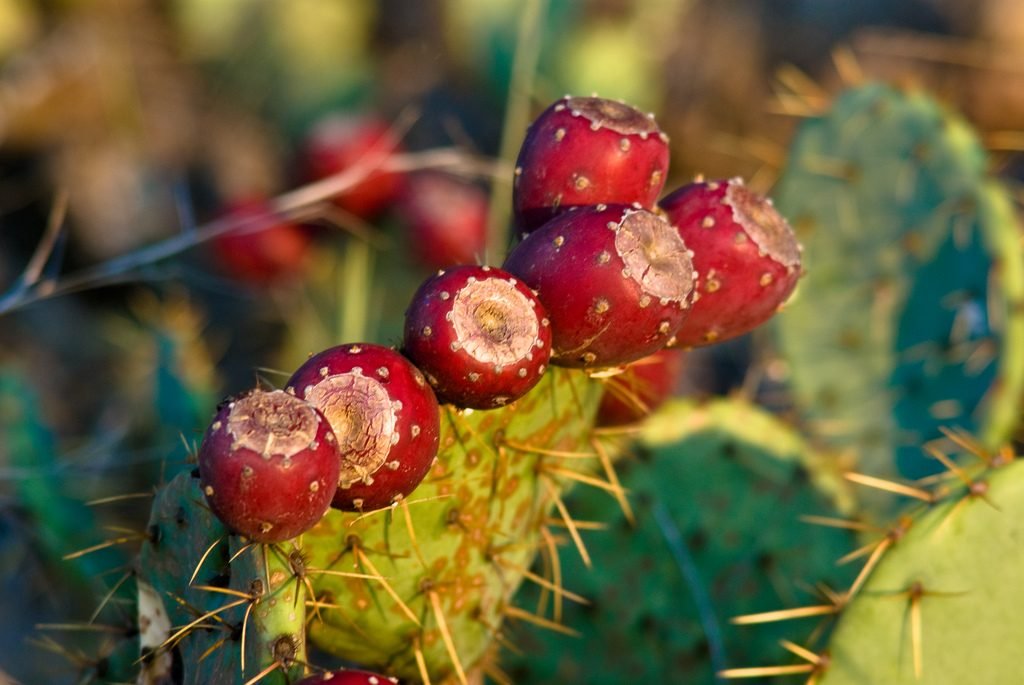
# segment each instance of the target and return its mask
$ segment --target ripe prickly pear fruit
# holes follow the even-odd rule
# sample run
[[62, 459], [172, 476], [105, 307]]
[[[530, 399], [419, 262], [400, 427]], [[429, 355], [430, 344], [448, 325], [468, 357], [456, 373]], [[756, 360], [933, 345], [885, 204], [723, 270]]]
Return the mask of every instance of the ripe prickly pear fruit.
[[534, 293], [522, 282], [503, 270], [486, 266], [459, 266], [439, 273], [425, 282], [415, 294], [406, 315], [403, 351], [424, 373], [440, 400], [464, 407], [487, 409], [502, 406], [522, 396], [539, 382], [549, 360], [551, 349], [551, 329], [546, 311]]
[[609, 378], [598, 410], [597, 425], [607, 427], [627, 425], [644, 419], [665, 402], [671, 394], [682, 372], [685, 354], [682, 350], [666, 349], [629, 364], [622, 373]]
[[392, 203], [400, 192], [403, 176], [395, 172], [379, 170], [381, 163], [400, 150], [400, 142], [386, 122], [373, 116], [335, 115], [323, 119], [313, 127], [305, 145], [306, 175], [315, 181], [363, 165], [368, 165], [364, 179], [332, 198], [332, 202], [345, 211], [366, 219], [372, 218]]
[[409, 225], [411, 246], [417, 258], [425, 265], [437, 269], [464, 264], [475, 264], [485, 250], [488, 203], [486, 194], [477, 186], [443, 173], [425, 171], [413, 174], [408, 177], [396, 207]]
[[395, 685], [399, 682], [397, 678], [382, 675], [367, 671], [355, 670], [342, 670], [310, 675], [295, 684], [298, 685]]
[[378, 345], [359, 343], [330, 348], [313, 356], [296, 371], [287, 383], [289, 389], [318, 408], [328, 420], [336, 435], [341, 456], [341, 469], [333, 506], [347, 511], [369, 511], [389, 506], [409, 494], [426, 476], [438, 451], [440, 424], [438, 403], [423, 374], [398, 352]]
[[551, 320], [553, 336], [551, 362], [556, 365], [588, 368], [621, 365], [649, 355], [663, 348], [683, 323], [687, 314], [696, 278], [691, 253], [674, 227], [652, 212], [623, 205], [599, 206], [566, 212], [529, 236], [512, 251], [503, 267], [536, 291]]
[[699, 275], [696, 300], [686, 321], [677, 333], [673, 346], [690, 347], [718, 342], [746, 333], [770, 318], [791, 294], [801, 274], [801, 248], [791, 227], [775, 208], [770, 200], [747, 189], [741, 179], [692, 183], [673, 192], [659, 203], [670, 221], [695, 254], [693, 261]]
[[257, 389], [222, 404], [207, 431], [198, 453], [201, 486], [212, 511], [233, 531], [259, 542], [279, 542], [295, 537], [316, 524], [328, 509], [337, 487], [340, 462], [337, 441], [327, 420], [311, 405], [283, 391], [265, 391]]
[[239, 228], [216, 236], [210, 243], [211, 248], [221, 266], [236, 279], [256, 284], [262, 284], [278, 281], [299, 275], [307, 264], [311, 247], [311, 237], [304, 228], [275, 216], [266, 198], [250, 198], [233, 202], [227, 205], [224, 218], [241, 222]]
[[532, 232], [553, 217], [571, 207], [608, 203], [631, 204], [637, 201], [643, 208], [653, 208], [665, 183], [669, 158], [668, 138], [660, 129], [652, 117], [624, 103], [597, 97], [567, 97], [555, 102], [532, 123], [521, 148], [515, 170], [513, 203], [517, 224], [524, 233]]

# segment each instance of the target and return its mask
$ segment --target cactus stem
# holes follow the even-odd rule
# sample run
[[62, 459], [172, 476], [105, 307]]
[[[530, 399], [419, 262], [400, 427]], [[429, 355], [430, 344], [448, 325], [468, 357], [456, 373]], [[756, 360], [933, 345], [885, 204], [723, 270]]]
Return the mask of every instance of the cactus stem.
[[116, 593], [127, 580], [134, 576], [134, 569], [129, 569], [116, 581], [109, 591], [105, 594], [86, 623], [92, 624], [97, 618], [105, 607]]
[[935, 495], [928, 491], [901, 483], [855, 472], [844, 473], [844, 478], [857, 484], [891, 493], [898, 494], [918, 499], [929, 504], [935, 502]]
[[542, 476], [540, 479], [559, 512], [581, 557], [583, 562], [588, 569], [592, 567], [592, 562], [589, 554], [575, 523], [558, 492], [557, 488], [553, 485], [550, 479]]
[[200, 558], [189, 580], [188, 585], [191, 586], [209, 555], [221, 542], [225, 540], [225, 537], [221, 536], [213, 541]]
[[461, 662], [458, 654], [442, 608], [439, 594], [433, 590], [428, 590], [427, 594], [434, 614], [437, 625], [456, 672], [459, 682], [463, 685], [469, 685]]
[[197, 664], [202, 662], [211, 655], [223, 646], [227, 641], [231, 639], [231, 634], [228, 634], [215, 642], [201, 654], [197, 660]]
[[490, 679], [501, 685], [513, 685], [511, 678], [494, 663], [485, 663], [482, 667], [483, 673]]
[[838, 613], [841, 607], [837, 602], [824, 605], [818, 605], [779, 610], [736, 616], [730, 619], [730, 623], [737, 625], [749, 625], [775, 622], [809, 617], [829, 615]]
[[[165, 652], [173, 648], [175, 644], [186, 636], [200, 624], [211, 618], [218, 618], [219, 614], [242, 605], [250, 601], [247, 595], [245, 598], [237, 600], [202, 614], [179, 629], [160, 644], [155, 651], [160, 652]], [[212, 588], [216, 590], [223, 590], [220, 588]], [[202, 589], [207, 589], [205, 585]]]
[[363, 630], [360, 627], [357, 622], [346, 613], [344, 607], [338, 604], [327, 602], [320, 600], [305, 600], [305, 606], [314, 608], [317, 614], [316, 619], [323, 623], [318, 610], [322, 608], [335, 610], [355, 632], [362, 638], [369, 640], [370, 636]]
[[630, 426], [609, 427], [599, 427], [591, 429], [591, 435], [595, 437], [617, 437], [638, 435], [643, 432], [644, 426]]
[[38, 630], [70, 631], [73, 632], [95, 632], [112, 633], [116, 634], [125, 632], [125, 628], [120, 626], [105, 625], [86, 623], [40, 623], [33, 626]]
[[846, 594], [846, 600], [848, 601], [853, 598], [866, 581], [871, 572], [881, 559], [887, 549], [893, 545], [896, 538], [890, 535], [878, 542], [871, 554]]
[[[574, 522], [578, 530], [595, 530], [597, 531], [606, 530], [610, 527], [606, 522], [594, 521], [588, 521], [575, 519]], [[565, 527], [566, 525], [564, 521], [560, 519], [549, 518], [544, 521], [545, 526]]]
[[514, 606], [509, 605], [504, 608], [503, 613], [507, 618], [523, 620], [542, 628], [567, 635], [573, 637], [580, 637], [580, 632], [561, 624], [545, 618], [536, 615]]
[[536, 574], [521, 566], [504, 561], [498, 560], [497, 562], [502, 568], [520, 574], [525, 578], [550, 591], [555, 594], [580, 604], [587, 605], [591, 604], [590, 600], [570, 591], [550, 580]]
[[241, 632], [240, 643], [241, 647], [240, 656], [240, 672], [243, 678], [245, 673], [246, 643], [248, 621], [251, 614], [252, 610], [255, 605], [255, 601], [251, 601], [245, 610], [241, 626]]
[[262, 671], [252, 678], [244, 683], [244, 685], [254, 685], [268, 676], [281, 667], [282, 663], [279, 661], [275, 661], [269, 665]]
[[359, 545], [353, 545], [353, 551], [357, 561], [360, 566], [364, 566], [372, 573], [388, 594], [396, 603], [400, 609], [412, 622], [421, 627], [422, 625], [420, 621], [405, 602], [399, 597], [397, 593], [388, 581], [377, 569], [367, 554], [363, 551]]
[[[948, 439], [967, 453], [976, 457], [989, 466], [993, 466], [993, 456], [984, 446], [968, 433], [962, 429], [953, 428], [953, 429], [941, 425], [938, 430]], [[1002, 449], [999, 453], [1003, 453]]]
[[91, 500], [85, 502], [85, 506], [97, 506], [137, 499], [150, 499], [154, 497], [154, 492], [139, 492], [135, 493], [129, 493], [118, 495], [108, 496]]
[[[556, 542], [548, 527], [546, 525], [540, 529], [544, 545], [543, 549], [545, 553], [544, 557], [550, 566], [551, 578], [554, 584], [558, 587], [563, 587], [563, 581], [561, 561]], [[559, 594], [555, 592], [553, 604], [553, 614], [556, 621], [560, 623], [562, 619], [562, 600]]]
[[130, 534], [116, 537], [80, 550], [66, 554], [62, 558], [65, 562], [82, 557], [95, 552], [129, 542], [145, 540], [146, 536], [142, 533], [134, 532]]
[[788, 640], [783, 639], [778, 642], [782, 647], [791, 653], [810, 663], [815, 664], [821, 663], [822, 659], [819, 655], [804, 647]]
[[500, 441], [501, 446], [520, 452], [534, 455], [573, 459], [592, 459], [597, 457], [596, 453], [547, 449], [513, 441], [504, 438]]
[[849, 45], [837, 45], [832, 51], [831, 58], [836, 71], [840, 79], [845, 87], [854, 87], [863, 84], [866, 78], [863, 70], [854, 52]]
[[[348, 526], [352, 527], [356, 524], [370, 517], [386, 513], [392, 511], [391, 507], [386, 507], [364, 513], [356, 517], [349, 522]], [[409, 505], [425, 503], [450, 498], [455, 495], [445, 494], [430, 497], [413, 499], [411, 500], [402, 499], [401, 502], [404, 505]]]
[[617, 501], [627, 522], [632, 526], [636, 523], [635, 515], [627, 497], [625, 495], [626, 490], [622, 488], [620, 480], [608, 451], [597, 439], [591, 438], [591, 444], [598, 456], [608, 481], [615, 489], [614, 493]]
[[626, 491], [622, 487], [595, 477], [589, 476], [569, 469], [543, 464], [540, 470], [543, 473], [553, 476], [562, 477], [580, 483], [592, 486], [610, 493], [619, 498], [624, 498]]
[[413, 649], [418, 671], [421, 679], [424, 685], [431, 685], [431, 681], [429, 675], [429, 671], [426, 664], [424, 654], [420, 645], [419, 637], [415, 637]]
[[650, 406], [641, 399], [638, 393], [631, 388], [631, 383], [624, 382], [617, 376], [601, 380], [606, 392], [626, 404], [628, 407], [639, 415], [645, 416], [651, 412]]
[[400, 504], [408, 533], [409, 534], [410, 544], [416, 556], [424, 570], [429, 568], [418, 542], [408, 500], [403, 499]]
[[464, 449], [469, 449], [465, 442], [461, 431], [464, 431], [496, 460], [500, 458], [494, 447], [485, 440], [479, 434], [465, 418], [464, 414], [459, 411], [448, 411], [444, 412], [448, 417], [451, 423], [454, 434]]
[[729, 679], [760, 678], [775, 676], [810, 674], [814, 672], [818, 667], [814, 664], [797, 664], [793, 665], [760, 667], [729, 669], [719, 671], [717, 675], [722, 678]]
[[867, 523], [859, 521], [842, 519], [827, 517], [806, 515], [798, 517], [800, 521], [806, 523], [825, 527], [845, 529], [866, 532], [880, 532], [882, 529]]
[[254, 547], [256, 543], [247, 543], [238, 549], [229, 559], [229, 564], [233, 563], [237, 559], [245, 553]]
[[330, 569], [310, 569], [306, 572], [311, 575], [316, 574], [327, 575], [339, 577], [345, 577], [370, 580], [384, 580], [380, 575], [372, 573], [365, 573], [338, 571]]

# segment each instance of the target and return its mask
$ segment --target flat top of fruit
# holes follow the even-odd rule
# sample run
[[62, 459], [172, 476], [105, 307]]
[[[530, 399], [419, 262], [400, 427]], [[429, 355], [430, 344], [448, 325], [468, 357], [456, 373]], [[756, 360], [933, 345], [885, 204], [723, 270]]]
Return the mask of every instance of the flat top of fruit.
[[567, 109], [575, 116], [583, 116], [598, 128], [608, 128], [616, 132], [624, 134], [658, 134], [659, 129], [654, 119], [634, 108], [618, 101], [595, 97], [568, 97], [565, 101]]

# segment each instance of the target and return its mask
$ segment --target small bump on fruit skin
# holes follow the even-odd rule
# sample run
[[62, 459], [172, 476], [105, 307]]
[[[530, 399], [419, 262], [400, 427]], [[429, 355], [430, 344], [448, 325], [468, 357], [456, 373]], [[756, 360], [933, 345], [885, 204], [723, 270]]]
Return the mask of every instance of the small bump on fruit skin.
[[304, 158], [307, 178], [314, 181], [345, 171], [361, 164], [370, 164], [366, 178], [331, 198], [332, 202], [342, 209], [364, 219], [372, 219], [394, 201], [401, 189], [403, 178], [399, 173], [376, 170], [387, 157], [401, 152], [401, 145], [388, 123], [373, 116], [345, 115], [340, 114], [324, 118], [312, 128], [305, 144]]
[[516, 165], [513, 203], [517, 224], [522, 232], [531, 232], [555, 216], [575, 206], [588, 206], [600, 203], [640, 204], [644, 208], [653, 208], [665, 183], [669, 159], [668, 139], [651, 117], [623, 103], [596, 97], [567, 97], [551, 105], [532, 124], [522, 145]]
[[475, 264], [486, 248], [486, 226], [488, 206], [487, 194], [477, 186], [440, 172], [424, 171], [409, 175], [398, 200], [397, 209], [409, 224], [411, 248], [419, 261], [435, 270], [461, 264]]
[[337, 440], [324, 416], [308, 403], [280, 390], [269, 392], [257, 389], [221, 404], [202, 442], [198, 455], [201, 486], [212, 511], [232, 530], [258, 542], [278, 542], [295, 537], [315, 525], [328, 509], [337, 486], [340, 463]]
[[287, 389], [319, 408], [330, 423], [337, 438], [341, 457], [341, 472], [333, 506], [342, 510], [368, 511], [393, 505], [413, 491], [427, 474], [438, 449], [440, 422], [437, 399], [420, 371], [395, 350], [374, 344], [360, 343], [335, 346], [312, 356], [288, 380]]
[[386, 676], [368, 671], [356, 670], [342, 670], [312, 675], [302, 679], [295, 685], [397, 685], [399, 682], [397, 678]]
[[698, 297], [687, 320], [676, 334], [676, 345], [682, 347], [700, 346], [729, 339], [747, 332], [768, 320], [790, 296], [801, 274], [801, 248], [790, 226], [772, 205], [771, 201], [747, 189], [739, 179], [706, 182], [700, 181], [682, 187], [667, 196], [659, 203], [667, 218], [695, 253], [694, 264], [700, 276], [697, 286]]
[[625, 367], [622, 373], [608, 379], [598, 412], [597, 426], [610, 427], [630, 424], [645, 418], [667, 400], [683, 370], [685, 352], [681, 350], [666, 349], [632, 363]]
[[530, 235], [511, 252], [503, 267], [535, 290], [548, 312], [553, 334], [551, 364], [589, 368], [622, 365], [649, 355], [663, 348], [683, 323], [693, 298], [695, 277], [691, 253], [675, 229], [655, 214], [621, 204], [581, 209], [559, 216]]
[[494, 267], [460, 266], [442, 272], [427, 280], [416, 293], [406, 315], [403, 351], [426, 375], [441, 401], [464, 407], [487, 409], [502, 406], [524, 395], [540, 380], [551, 351], [551, 328], [545, 308], [529, 288], [510, 274]]

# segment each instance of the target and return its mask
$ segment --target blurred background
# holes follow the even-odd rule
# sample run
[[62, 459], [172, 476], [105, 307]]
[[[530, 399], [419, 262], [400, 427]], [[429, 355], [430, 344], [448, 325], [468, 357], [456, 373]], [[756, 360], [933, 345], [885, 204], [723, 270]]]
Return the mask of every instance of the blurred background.
[[[820, 113], [843, 85], [863, 77], [920, 86], [967, 117], [991, 152], [991, 166], [1016, 188], [1024, 139], [1024, 4], [1011, 0], [233, 0], [0, 0], [0, 617], [0, 683], [87, 683], [97, 670], [84, 650], [66, 646], [68, 633], [103, 631], [81, 626], [123, 575], [149, 510], [146, 495], [167, 470], [182, 465], [218, 399], [259, 382], [278, 384], [309, 352], [354, 338], [397, 344], [405, 301], [426, 273], [452, 260], [500, 259], [501, 236], [507, 234], [512, 161], [527, 121], [563, 92], [621, 98], [655, 114], [672, 143], [670, 190], [695, 176], [743, 177], [758, 190], [770, 193], [786, 162], [786, 149], [800, 119]], [[772, 385], [771, 347], [762, 335], [693, 353], [677, 392], [703, 397], [743, 388], [753, 365], [761, 369], [758, 399], [781, 412], [790, 404]], [[333, 201], [310, 182], [356, 168]]]

